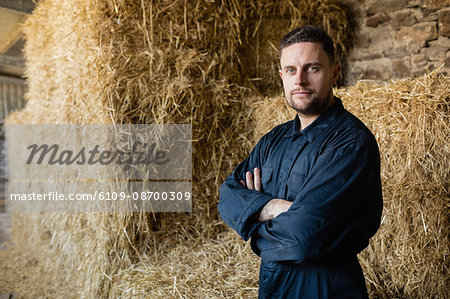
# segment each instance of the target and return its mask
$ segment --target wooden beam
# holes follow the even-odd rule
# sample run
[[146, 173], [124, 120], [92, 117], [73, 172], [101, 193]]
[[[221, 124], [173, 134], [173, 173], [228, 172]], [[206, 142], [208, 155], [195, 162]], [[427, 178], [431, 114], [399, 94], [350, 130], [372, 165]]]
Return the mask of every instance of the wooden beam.
[[31, 14], [36, 5], [34, 1], [32, 0], [13, 0], [15, 1], [7, 0], [0, 0], [0, 7], [2, 7], [10, 9], [24, 13], [29, 14]]
[[15, 85], [25, 86], [26, 84], [26, 80], [22, 78], [9, 77], [7, 76], [0, 75], [0, 83], [5, 83]]
[[24, 62], [22, 58], [8, 56], [4, 55], [0, 55], [0, 73], [6, 74], [10, 74], [14, 76], [23, 76], [24, 72], [25, 66]]
[[22, 17], [19, 23], [15, 24], [14, 28], [12, 29], [4, 39], [0, 40], [0, 54], [6, 53], [12, 46], [18, 42], [23, 35], [22, 31], [21, 26], [26, 17]]

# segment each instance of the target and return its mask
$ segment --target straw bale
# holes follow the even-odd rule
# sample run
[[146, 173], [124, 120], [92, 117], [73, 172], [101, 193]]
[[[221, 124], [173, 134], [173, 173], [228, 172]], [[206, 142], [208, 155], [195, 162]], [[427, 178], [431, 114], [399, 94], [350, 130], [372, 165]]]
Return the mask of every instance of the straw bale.
[[[202, 251], [223, 244], [232, 249], [237, 238], [220, 239], [221, 234], [228, 231], [218, 219], [216, 206], [219, 184], [251, 148], [254, 133], [252, 117], [253, 103], [274, 92], [275, 85], [262, 86], [273, 81], [277, 68], [273, 45], [283, 33], [297, 25], [309, 23], [324, 26], [335, 40], [339, 41], [338, 56], [342, 58], [349, 46], [352, 34], [347, 15], [334, 0], [317, 2], [281, 0], [276, 2], [265, 0], [212, 2], [208, 1], [44, 0], [39, 2], [35, 10], [24, 26], [26, 37], [25, 51], [28, 83], [27, 104], [24, 110], [11, 114], [7, 123], [71, 123], [75, 124], [144, 123], [189, 123], [193, 125], [193, 213], [65, 214], [46, 213], [14, 215], [11, 248], [0, 253], [1, 269], [16, 269], [13, 275], [19, 283], [7, 285], [8, 276], [0, 276], [0, 291], [12, 290], [22, 296], [80, 297], [103, 298], [123, 292], [122, 284], [129, 283], [125, 278], [133, 279], [134, 274], [126, 272], [134, 267], [145, 270], [165, 265], [163, 256], [169, 256], [170, 269], [176, 269], [176, 253], [183, 255], [186, 269], [193, 275], [206, 279], [196, 268]], [[179, 289], [186, 289], [186, 294], [234, 294], [232, 283], [225, 284], [227, 288], [206, 291], [191, 283], [188, 276], [180, 276]], [[251, 288], [247, 292], [255, 292], [255, 274], [246, 279], [235, 277], [240, 285]], [[221, 270], [212, 253], [207, 255], [208, 266], [217, 267], [215, 277], [220, 277]], [[254, 260], [248, 267], [246, 255], [242, 264], [237, 260], [242, 273], [255, 269]], [[165, 280], [161, 280], [152, 292], [165, 292]], [[151, 266], [155, 255], [160, 257], [159, 263]], [[277, 19], [287, 20], [272, 28]], [[229, 278], [237, 273], [230, 270]], [[254, 69], [243, 66], [256, 65]], [[188, 256], [191, 248], [195, 254]], [[232, 252], [229, 248], [224, 257]], [[12, 254], [18, 258], [8, 259]]]
[[[143, 258], [141, 262], [119, 273], [113, 278], [115, 282], [111, 291], [115, 296], [136, 297], [161, 298], [242, 298], [256, 297], [258, 285], [258, 279], [259, 259], [252, 253], [249, 243], [245, 243], [232, 231], [227, 231], [219, 234], [216, 238], [204, 243], [190, 245], [180, 244], [163, 256], [154, 255]], [[170, 238], [164, 242], [174, 242]]]
[[365, 83], [361, 83], [351, 89], [342, 89], [339, 94], [349, 103], [349, 109], [359, 116], [375, 133], [379, 143], [382, 160], [382, 177], [385, 202], [382, 227], [369, 248], [361, 257], [372, 291], [388, 297], [430, 298], [434, 297], [443, 298], [448, 297], [449, 269], [448, 257], [449, 251], [448, 227], [449, 179], [449, 118], [450, 90], [449, 77], [438, 77], [435, 72], [415, 80], [406, 80], [398, 81], [376, 88]]
[[95, 34], [95, 29], [91, 19], [99, 18], [98, 11], [92, 1], [49, 1], [37, 6], [32, 16], [28, 18], [23, 29], [27, 37], [24, 52], [26, 63], [25, 74], [27, 78], [28, 89], [26, 94], [27, 104], [24, 110], [13, 114], [9, 117], [9, 122], [40, 123], [107, 123], [111, 122], [106, 110], [107, 104], [102, 101], [100, 86], [101, 79], [96, 74], [101, 71], [98, 59], [99, 53], [99, 47]]

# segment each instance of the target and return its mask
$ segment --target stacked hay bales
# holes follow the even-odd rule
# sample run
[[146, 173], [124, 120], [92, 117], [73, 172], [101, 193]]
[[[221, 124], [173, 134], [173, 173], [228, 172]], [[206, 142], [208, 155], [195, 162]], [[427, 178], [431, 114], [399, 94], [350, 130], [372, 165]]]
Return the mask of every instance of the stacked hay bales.
[[[276, 43], [285, 32], [297, 25], [313, 21], [330, 29], [330, 34], [342, 45], [338, 52], [342, 56], [352, 35], [346, 13], [332, 0], [312, 4], [305, 0], [200, 2], [194, 1], [175, 1], [77, 0], [71, 1], [45, 0], [40, 2], [24, 27], [27, 41], [25, 51], [29, 89], [27, 108], [8, 117], [8, 123], [72, 123], [76, 124], [143, 123], [191, 123], [193, 127], [193, 193], [194, 205], [192, 214], [168, 213], [161, 214], [139, 213], [121, 214], [59, 214], [51, 213], [14, 215], [12, 240], [14, 245], [0, 254], [5, 271], [1, 271], [2, 291], [12, 291], [28, 297], [109, 297], [121, 293], [120, 282], [136, 265], [163, 266], [160, 259], [176, 252], [185, 253], [193, 247], [201, 257], [201, 250], [218, 239], [229, 247], [228, 255], [235, 251], [236, 237], [229, 237], [218, 217], [216, 209], [219, 184], [252, 146], [253, 126], [250, 116], [253, 102], [262, 97], [253, 83], [262, 70], [272, 82], [276, 75], [276, 56], [266, 56], [266, 52], [274, 54], [276, 50], [266, 46]], [[242, 61], [253, 63], [253, 54], [244, 50], [253, 44], [259, 45], [255, 71], [244, 70]], [[268, 25], [260, 26], [268, 17], [285, 19], [283, 25], [267, 34]], [[313, 20], [301, 12], [316, 10], [322, 13]], [[255, 280], [249, 279], [252, 286], [251, 291], [255, 291]], [[173, 282], [169, 286], [163, 279], [159, 282], [170, 289]], [[154, 295], [162, 294], [154, 288]]]
[[362, 83], [350, 88], [340, 90], [338, 94], [347, 99], [350, 110], [360, 117], [372, 130], [377, 137], [381, 152], [383, 189], [385, 202], [381, 229], [360, 259], [366, 271], [372, 290], [376, 294], [383, 294], [388, 297], [429, 298], [448, 298], [449, 269], [448, 254], [449, 256], [448, 220], [450, 152], [448, 141], [450, 137], [449, 123], [450, 87], [449, 77], [438, 77], [435, 72], [415, 80], [396, 81], [377, 87]]
[[[341, 98], [345, 107], [357, 116], [369, 127], [376, 137], [380, 147], [384, 204], [381, 228], [359, 258], [364, 269], [369, 290], [373, 297], [392, 298], [448, 298], [449, 266], [448, 257], [449, 253], [448, 222], [450, 151], [448, 144], [450, 136], [449, 124], [450, 86], [449, 77], [438, 77], [435, 72], [417, 79], [407, 79], [389, 82], [385, 84], [373, 84], [361, 82], [353, 86], [336, 90], [335, 94]], [[292, 119], [295, 114], [285, 103], [285, 98], [281, 97], [269, 98], [259, 103], [255, 111], [257, 131], [260, 136], [276, 124]]]
[[[8, 117], [9, 123], [191, 123], [193, 127], [193, 212], [189, 214], [174, 213], [86, 214], [14, 214], [12, 245], [8, 250], [0, 252], [0, 291], [16, 293], [24, 297], [86, 297], [93, 298], [146, 296], [151, 298], [186, 297], [211, 298], [256, 296], [258, 259], [235, 233], [225, 228], [216, 211], [218, 187], [223, 179], [246, 154], [259, 137], [273, 126], [294, 116], [281, 98], [277, 72], [276, 44], [286, 31], [300, 24], [312, 23], [324, 26], [339, 44], [338, 57], [342, 58], [352, 35], [347, 15], [335, 1], [236, 1], [212, 2], [47, 0], [40, 2], [25, 27], [27, 37], [26, 52], [29, 90], [27, 108]], [[446, 207], [448, 200], [448, 116], [449, 94], [448, 78], [439, 78], [433, 74], [419, 79], [391, 82], [386, 85], [370, 85], [362, 83], [337, 91], [347, 107], [364, 121], [376, 135], [381, 148], [385, 206], [382, 227], [360, 259], [366, 272], [369, 289], [373, 297], [445, 297], [448, 280], [448, 248]]]

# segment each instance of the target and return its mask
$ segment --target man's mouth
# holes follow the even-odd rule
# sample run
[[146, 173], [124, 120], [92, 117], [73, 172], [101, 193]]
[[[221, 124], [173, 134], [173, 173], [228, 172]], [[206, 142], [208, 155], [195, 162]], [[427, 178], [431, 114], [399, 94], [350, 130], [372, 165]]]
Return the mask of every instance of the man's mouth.
[[295, 90], [290, 93], [293, 95], [308, 95], [314, 93], [310, 90]]

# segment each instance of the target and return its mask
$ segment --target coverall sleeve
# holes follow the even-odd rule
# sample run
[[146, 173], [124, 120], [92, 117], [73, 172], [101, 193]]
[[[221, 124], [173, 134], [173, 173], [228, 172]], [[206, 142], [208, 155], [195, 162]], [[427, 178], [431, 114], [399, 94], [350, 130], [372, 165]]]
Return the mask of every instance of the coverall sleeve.
[[218, 210], [223, 221], [234, 230], [246, 241], [249, 239], [252, 233], [260, 223], [257, 220], [258, 213], [266, 203], [275, 197], [263, 193], [259, 191], [248, 189], [240, 184], [240, 180], [246, 181], [245, 174], [248, 170], [254, 173], [253, 169], [256, 167], [261, 168], [263, 164], [265, 153], [265, 138], [267, 135], [260, 139], [260, 140], [250, 154], [247, 159], [240, 163], [226, 179], [219, 189], [220, 195], [220, 200], [218, 206]]
[[369, 238], [374, 235], [379, 226], [382, 208], [382, 200], [380, 176], [380, 161], [378, 148], [374, 136], [364, 131], [359, 134], [354, 143], [330, 149], [319, 155], [306, 180], [288, 211], [280, 214], [257, 228], [252, 236], [252, 247], [261, 257], [264, 262], [279, 261], [290, 261], [298, 263], [332, 253], [349, 254], [356, 254], [368, 245]]

